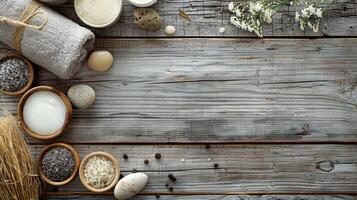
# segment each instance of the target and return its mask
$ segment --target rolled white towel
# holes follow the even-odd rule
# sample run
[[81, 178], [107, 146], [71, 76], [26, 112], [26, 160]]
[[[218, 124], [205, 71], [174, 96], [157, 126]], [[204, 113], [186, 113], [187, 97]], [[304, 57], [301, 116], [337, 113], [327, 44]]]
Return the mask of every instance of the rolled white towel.
[[[35, 25], [43, 23], [45, 17], [48, 19], [44, 27], [40, 30], [28, 27], [23, 32], [21, 43], [21, 53], [30, 60], [53, 73], [63, 79], [68, 79], [74, 76], [74, 75], [84, 63], [88, 53], [93, 47], [95, 36], [91, 31], [66, 18], [50, 8], [43, 5], [36, 11], [44, 14], [32, 17], [28, 24]], [[5, 17], [8, 19], [18, 20], [24, 11], [33, 1], [31, 0], [0, 0], [0, 16]], [[0, 40], [10, 46], [14, 48], [14, 43], [13, 39], [16, 27], [13, 24], [4, 22], [0, 22]]]

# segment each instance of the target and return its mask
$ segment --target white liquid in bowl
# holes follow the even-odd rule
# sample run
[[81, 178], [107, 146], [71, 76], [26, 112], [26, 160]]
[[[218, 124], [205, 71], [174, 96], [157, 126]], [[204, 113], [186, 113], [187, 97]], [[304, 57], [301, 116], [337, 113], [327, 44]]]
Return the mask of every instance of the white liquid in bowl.
[[24, 105], [23, 110], [23, 117], [24, 121], [28, 128], [40, 135], [49, 135], [53, 134], [61, 129], [64, 125], [66, 118], [66, 107], [63, 101], [60, 96], [53, 92], [49, 91], [40, 91], [36, 92], [29, 96]]

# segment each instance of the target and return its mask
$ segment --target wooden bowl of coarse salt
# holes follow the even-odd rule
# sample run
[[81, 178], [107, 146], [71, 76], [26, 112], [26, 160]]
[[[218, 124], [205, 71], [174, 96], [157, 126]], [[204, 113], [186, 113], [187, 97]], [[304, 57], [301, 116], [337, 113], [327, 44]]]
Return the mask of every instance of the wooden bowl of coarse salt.
[[67, 144], [63, 143], [54, 143], [44, 147], [40, 153], [37, 162], [37, 169], [38, 173], [42, 180], [51, 185], [58, 186], [62, 186], [67, 184], [73, 180], [76, 176], [79, 169], [80, 159], [79, 155], [75, 149], [71, 146]]
[[66, 95], [60, 90], [56, 88], [49, 86], [38, 86], [31, 89], [24, 94], [21, 98], [18, 104], [17, 108], [17, 112], [20, 124], [24, 131], [28, 133], [32, 137], [42, 140], [49, 140], [53, 139], [62, 135], [69, 124], [71, 120], [72, 114], [72, 106], [70, 101]]
[[29, 90], [33, 83], [34, 79], [34, 70], [31, 62], [24, 57], [16, 53], [10, 53], [4, 57], [0, 61], [0, 92], [6, 95], [13, 96], [18, 96], [24, 93]]
[[79, 173], [80, 179], [85, 188], [93, 192], [97, 192], [98, 193], [107, 191], [113, 188], [119, 180], [120, 174], [119, 162], [112, 155], [105, 152], [98, 151], [91, 153], [85, 157], [82, 161], [79, 169]]

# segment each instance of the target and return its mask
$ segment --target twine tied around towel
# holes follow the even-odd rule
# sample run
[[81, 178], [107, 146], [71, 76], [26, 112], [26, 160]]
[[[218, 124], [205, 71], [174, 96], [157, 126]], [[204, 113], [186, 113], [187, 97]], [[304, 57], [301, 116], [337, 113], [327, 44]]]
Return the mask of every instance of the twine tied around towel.
[[[48, 19], [47, 15], [43, 12], [38, 12], [38, 10], [41, 6], [41, 4], [36, 1], [32, 1], [25, 9], [18, 20], [11, 19], [4, 16], [0, 16], [0, 22], [2, 22], [13, 25], [16, 27], [13, 37], [13, 45], [15, 49], [19, 52], [21, 52], [21, 44], [23, 33], [26, 28], [30, 28], [38, 30], [41, 30], [46, 24], [48, 20]], [[41, 24], [37, 25], [35, 25], [29, 24], [29, 21], [36, 16], [42, 16], [43, 20]]]

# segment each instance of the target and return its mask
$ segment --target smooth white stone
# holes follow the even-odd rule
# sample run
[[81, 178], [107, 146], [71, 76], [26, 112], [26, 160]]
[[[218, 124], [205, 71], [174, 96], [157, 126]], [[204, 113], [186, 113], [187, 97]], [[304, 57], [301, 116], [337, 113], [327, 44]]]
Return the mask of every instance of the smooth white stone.
[[174, 35], [176, 32], [176, 28], [173, 26], [170, 25], [165, 28], [165, 33], [168, 35]]
[[94, 51], [89, 57], [88, 62], [88, 66], [91, 70], [100, 72], [104, 72], [108, 70], [113, 64], [113, 57], [111, 53], [107, 51]]
[[119, 181], [116, 185], [114, 191], [114, 195], [117, 200], [125, 200], [130, 198], [134, 196], [144, 189], [148, 182], [148, 177], [146, 174], [142, 173], [134, 173], [126, 176]]
[[94, 89], [88, 85], [83, 84], [79, 84], [71, 87], [68, 91], [68, 96], [70, 100], [74, 106], [81, 109], [85, 108], [89, 108], [94, 102], [96, 97]]
[[223, 27], [222, 26], [219, 30], [219, 33], [223, 34], [224, 32], [225, 34], [226, 29]]

